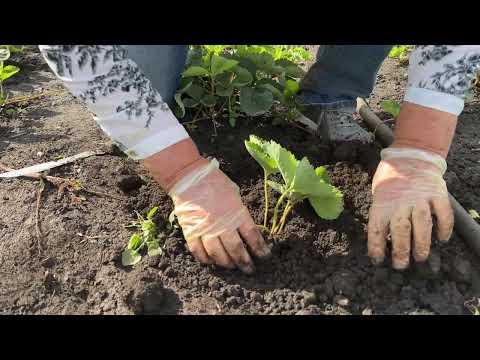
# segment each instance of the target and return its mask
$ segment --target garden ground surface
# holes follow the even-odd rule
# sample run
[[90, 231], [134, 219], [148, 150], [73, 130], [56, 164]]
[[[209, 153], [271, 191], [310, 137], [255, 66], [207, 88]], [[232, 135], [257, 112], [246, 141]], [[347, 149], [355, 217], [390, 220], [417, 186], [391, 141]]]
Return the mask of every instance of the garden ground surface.
[[[50, 175], [79, 179], [90, 190], [116, 195], [119, 199], [82, 193], [83, 199], [60, 194], [49, 184], [41, 196], [39, 215], [43, 238], [38, 242], [35, 229], [35, 215], [38, 181], [24, 178], [0, 180], [0, 314], [365, 314], [469, 314], [464, 303], [480, 295], [480, 261], [455, 233], [448, 245], [434, 244], [433, 253], [427, 264], [413, 266], [405, 272], [391, 270], [389, 262], [380, 267], [372, 267], [366, 255], [366, 227], [371, 200], [370, 189], [372, 174], [378, 162], [378, 147], [358, 148], [348, 153], [324, 146], [314, 137], [292, 126], [273, 126], [266, 120], [239, 121], [236, 130], [222, 124], [215, 138], [210, 121], [188, 129], [203, 155], [217, 157], [223, 170], [239, 185], [242, 197], [257, 223], [262, 223], [263, 207], [262, 171], [244, 148], [243, 140], [252, 134], [277, 141], [300, 157], [308, 156], [315, 165], [327, 164], [333, 183], [345, 194], [345, 210], [337, 221], [325, 221], [317, 218], [307, 204], [299, 205], [288, 220], [284, 233], [273, 239], [273, 256], [267, 261], [256, 263], [257, 271], [254, 277], [198, 264], [187, 251], [179, 228], [170, 230], [165, 221], [172, 209], [171, 201], [137, 164], [112, 147], [83, 104], [71, 96], [49, 70], [33, 46], [18, 58], [22, 71], [6, 85], [13, 96], [42, 92], [53, 94], [18, 104], [23, 110], [14, 114], [0, 113], [0, 163], [17, 168], [72, 155], [88, 150], [105, 150], [108, 154], [89, 158], [52, 170]], [[480, 129], [478, 125], [480, 110], [477, 104], [466, 105], [448, 161], [449, 168], [446, 178], [450, 190], [466, 209], [480, 209]], [[166, 253], [163, 257], [145, 258], [134, 269], [121, 266], [121, 253], [131, 234], [124, 226], [134, 219], [134, 210], [143, 212], [157, 205], [161, 208], [156, 218], [166, 242]], [[405, 88], [407, 68], [394, 59], [387, 59], [381, 69], [369, 104], [384, 119], [388, 118], [380, 109], [379, 102], [384, 99], [401, 100]]]

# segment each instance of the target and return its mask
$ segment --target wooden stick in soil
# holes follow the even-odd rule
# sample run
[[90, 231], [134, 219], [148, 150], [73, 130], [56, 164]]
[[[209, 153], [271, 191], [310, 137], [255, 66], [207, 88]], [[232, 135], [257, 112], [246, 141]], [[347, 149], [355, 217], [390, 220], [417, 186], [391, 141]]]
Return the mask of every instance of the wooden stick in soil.
[[[67, 179], [59, 177], [51, 176], [45, 176], [35, 173], [30, 174], [21, 176], [23, 177], [35, 179], [42, 179], [47, 181], [57, 187], [69, 185], [73, 185], [74, 181]], [[117, 196], [101, 192], [94, 191], [81, 187], [81, 191], [102, 197], [109, 197], [118, 200], [123, 200], [122, 198]], [[1, 163], [0, 164], [0, 170], [7, 171], [13, 171], [15, 170]]]
[[[473, 249], [480, 257], [480, 226], [453, 196], [449, 192], [449, 198], [453, 209], [455, 220], [455, 230]], [[384, 147], [388, 147], [394, 140], [394, 135], [391, 129], [382, 122], [380, 118], [371, 110], [366, 102], [362, 98], [357, 98], [357, 111], [362, 118], [369, 127], [374, 130], [379, 141]]]
[[34, 99], [46, 96], [55, 95], [62, 93], [65, 93], [65, 90], [61, 89], [62, 90], [54, 91], [47, 91], [42, 93], [15, 97], [10, 100], [6, 101], [2, 106], [9, 105], [14, 103], [25, 102], [30, 101]]

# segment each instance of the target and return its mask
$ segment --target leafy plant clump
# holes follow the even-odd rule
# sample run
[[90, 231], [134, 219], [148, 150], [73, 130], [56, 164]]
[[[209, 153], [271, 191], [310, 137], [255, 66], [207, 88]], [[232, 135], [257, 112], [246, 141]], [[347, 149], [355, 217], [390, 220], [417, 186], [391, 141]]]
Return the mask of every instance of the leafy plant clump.
[[[264, 170], [264, 187], [265, 199], [264, 228], [267, 229], [269, 204], [268, 195], [268, 186], [281, 194], [274, 208], [272, 223], [270, 230], [271, 235], [280, 233], [283, 229], [288, 215], [294, 206], [303, 200], [307, 199], [319, 217], [328, 220], [337, 219], [343, 210], [343, 195], [336, 187], [332, 186], [326, 169], [322, 166], [314, 168], [306, 157], [299, 160], [290, 152], [274, 141], [266, 141], [255, 136], [251, 135], [249, 140], [245, 140], [245, 146], [250, 154]], [[268, 180], [269, 176], [278, 173], [282, 175], [283, 183]], [[286, 199], [281, 218], [279, 220], [279, 211]]]
[[202, 45], [192, 47], [187, 64], [187, 69], [183, 72], [181, 85], [175, 96], [177, 117], [183, 118], [187, 111], [195, 111], [196, 115], [192, 121], [207, 118], [213, 119], [214, 123], [216, 118], [227, 118], [231, 126], [235, 126], [238, 118], [244, 116], [260, 116], [273, 109], [275, 104], [279, 110], [278, 118], [281, 114], [287, 119], [291, 119], [298, 115], [294, 99], [294, 95], [299, 91], [298, 81], [304, 74], [303, 69], [295, 62], [300, 58], [308, 57], [297, 48], [288, 48], [288, 45], [269, 46], [265, 45]]
[[137, 264], [142, 258], [141, 251], [146, 247], [148, 256], [153, 256], [162, 255], [163, 251], [162, 247], [158, 238], [158, 229], [156, 224], [154, 223], [153, 218], [158, 211], [158, 207], [153, 207], [148, 213], [146, 219], [137, 212], [137, 216], [138, 220], [127, 227], [132, 227], [137, 229], [138, 231], [131, 236], [126, 249], [122, 252], [122, 264], [125, 266], [129, 266]]
[[381, 108], [386, 112], [390, 114], [395, 119], [397, 118], [400, 112], [400, 104], [397, 102], [393, 100], [385, 100], [380, 103]]
[[397, 58], [402, 64], [406, 64], [408, 63], [409, 55], [410, 51], [413, 49], [413, 45], [395, 45], [391, 50], [389, 54], [390, 59], [391, 58]]
[[5, 65], [5, 62], [10, 59], [11, 54], [15, 52], [19, 52], [23, 50], [13, 45], [0, 45], [0, 106], [4, 104], [7, 100], [7, 97], [5, 95], [3, 85], [4, 81], [5, 81], [20, 71], [20, 70], [17, 66], [9, 65]]

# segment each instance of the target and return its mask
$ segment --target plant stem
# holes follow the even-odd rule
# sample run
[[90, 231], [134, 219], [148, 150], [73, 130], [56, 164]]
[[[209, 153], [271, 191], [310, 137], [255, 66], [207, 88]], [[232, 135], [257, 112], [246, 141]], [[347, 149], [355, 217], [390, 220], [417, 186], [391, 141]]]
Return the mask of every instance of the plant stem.
[[268, 211], [269, 203], [268, 194], [267, 179], [268, 175], [267, 171], [264, 170], [264, 193], [265, 201], [264, 220], [264, 228], [268, 227], [267, 226]]
[[294, 204], [289, 200], [284, 210], [283, 215], [280, 221], [278, 229], [277, 228], [276, 233], [280, 233], [282, 232], [288, 215], [292, 208], [293, 208]]
[[213, 95], [214, 97], [215, 93], [215, 85], [214, 78], [215, 77], [211, 76], [211, 95]]
[[283, 193], [282, 194], [276, 204], [275, 209], [274, 207], [274, 212], [272, 226], [270, 233], [270, 235], [274, 235], [274, 231], [277, 225], [278, 213], [279, 207], [287, 195], [289, 191], [288, 190]]
[[205, 117], [197, 118], [197, 119], [190, 121], [186, 122], [182, 122], [182, 125], [188, 125], [192, 124], [205, 120], [212, 118], [208, 116]]

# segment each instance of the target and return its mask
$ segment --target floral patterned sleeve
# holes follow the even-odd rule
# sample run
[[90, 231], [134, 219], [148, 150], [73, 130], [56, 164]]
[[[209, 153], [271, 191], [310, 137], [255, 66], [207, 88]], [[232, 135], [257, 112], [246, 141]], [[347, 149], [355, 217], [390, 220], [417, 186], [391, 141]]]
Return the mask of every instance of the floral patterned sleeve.
[[417, 46], [410, 56], [409, 76], [408, 87], [405, 96], [406, 101], [458, 115], [463, 111], [465, 95], [470, 88], [472, 81], [476, 76], [476, 72], [480, 70], [480, 45], [423, 45]]
[[40, 51], [47, 62], [56, 75], [61, 79], [72, 94], [85, 101], [97, 122], [102, 129], [126, 154], [135, 159], [143, 159], [160, 151], [169, 146], [189, 137], [186, 131], [173, 114], [158, 92], [136, 64], [127, 56], [127, 52], [124, 47], [117, 45], [39, 45]]

